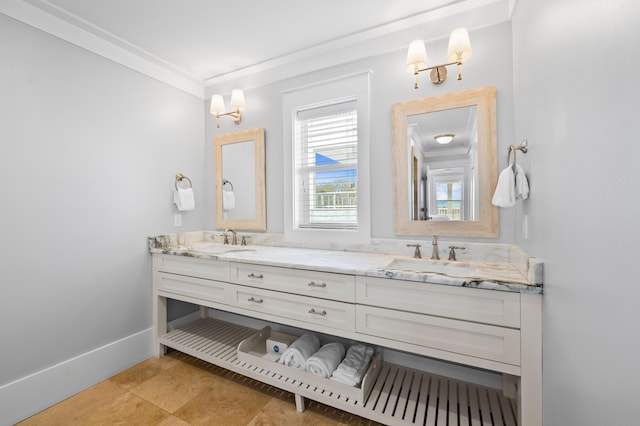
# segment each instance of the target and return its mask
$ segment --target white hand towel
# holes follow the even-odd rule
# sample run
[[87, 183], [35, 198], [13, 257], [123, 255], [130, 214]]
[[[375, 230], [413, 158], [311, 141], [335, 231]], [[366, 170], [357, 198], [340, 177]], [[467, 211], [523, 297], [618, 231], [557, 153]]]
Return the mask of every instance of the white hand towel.
[[526, 200], [529, 195], [529, 189], [528, 180], [524, 172], [524, 171], [520, 165], [516, 164], [515, 179], [515, 191], [517, 199]]
[[341, 343], [333, 342], [325, 345], [313, 355], [306, 360], [305, 370], [315, 375], [320, 376], [328, 379], [341, 362], [345, 355], [345, 348]]
[[515, 205], [515, 178], [512, 166], [510, 165], [502, 171], [499, 176], [498, 181], [494, 195], [493, 194], [492, 204], [499, 207], [511, 207]]
[[223, 190], [223, 209], [225, 210], [234, 209], [235, 207], [235, 199], [234, 192], [232, 191], [227, 191]]
[[179, 211], [189, 211], [195, 209], [195, 202], [193, 190], [192, 188], [178, 188], [176, 192], [174, 192], [174, 201]]
[[287, 366], [297, 368], [303, 368], [308, 358], [316, 352], [320, 346], [320, 342], [318, 337], [311, 333], [305, 333], [288, 347], [282, 355], [279, 362]]
[[331, 379], [352, 386], [359, 386], [371, 362], [374, 352], [373, 348], [360, 344], [356, 344], [351, 346], [347, 352], [346, 357], [333, 373]]

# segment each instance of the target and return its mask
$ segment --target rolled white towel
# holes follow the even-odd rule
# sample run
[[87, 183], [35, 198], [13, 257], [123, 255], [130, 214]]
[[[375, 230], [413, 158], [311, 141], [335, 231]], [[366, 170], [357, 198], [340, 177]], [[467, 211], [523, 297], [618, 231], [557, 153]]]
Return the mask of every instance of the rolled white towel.
[[320, 345], [319, 339], [315, 334], [309, 333], [305, 333], [288, 347], [282, 355], [279, 362], [290, 367], [299, 368], [304, 368], [307, 359], [319, 349]]
[[515, 193], [517, 199], [526, 200], [529, 195], [529, 187], [528, 180], [522, 167], [518, 164], [516, 164], [515, 177]]
[[513, 169], [511, 165], [510, 165], [502, 171], [499, 176], [497, 185], [492, 200], [492, 204], [496, 206], [505, 208], [514, 206], [516, 202], [515, 197], [515, 178]]
[[345, 355], [345, 348], [341, 343], [333, 342], [324, 345], [315, 353], [307, 359], [305, 367], [306, 371], [318, 376], [329, 378], [334, 371], [343, 359]]
[[373, 348], [360, 344], [355, 344], [350, 347], [346, 354], [345, 358], [333, 373], [331, 379], [352, 386], [359, 386], [370, 365], [374, 352]]

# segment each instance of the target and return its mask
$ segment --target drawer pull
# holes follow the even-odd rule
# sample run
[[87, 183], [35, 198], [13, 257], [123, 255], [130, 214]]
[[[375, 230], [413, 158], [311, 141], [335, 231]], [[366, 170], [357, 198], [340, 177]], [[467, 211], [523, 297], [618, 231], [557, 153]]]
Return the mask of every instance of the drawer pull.
[[263, 299], [257, 299], [253, 297], [251, 297], [247, 300], [250, 302], [261, 303], [263, 303]]
[[316, 283], [312, 281], [308, 283], [308, 286], [313, 287], [326, 288], [327, 284], [325, 283]]
[[308, 313], [322, 316], [326, 316], [327, 314], [326, 310], [321, 311], [317, 311], [313, 308], [311, 308], [308, 312]]
[[262, 279], [263, 277], [263, 275], [261, 274], [257, 275], [253, 273], [252, 273], [247, 276], [250, 278], [255, 278]]

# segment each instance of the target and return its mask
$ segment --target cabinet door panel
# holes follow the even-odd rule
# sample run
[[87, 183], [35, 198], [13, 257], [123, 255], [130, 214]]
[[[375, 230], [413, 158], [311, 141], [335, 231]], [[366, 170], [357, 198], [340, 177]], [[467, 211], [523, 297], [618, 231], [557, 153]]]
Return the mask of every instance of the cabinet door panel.
[[518, 330], [424, 315], [412, 313], [358, 305], [356, 309], [356, 331], [362, 333], [423, 346], [516, 365], [520, 365], [520, 334]]
[[201, 259], [190, 257], [184, 257], [173, 255], [160, 255], [155, 260], [156, 264], [155, 269], [161, 272], [165, 272], [195, 277], [206, 278], [221, 281], [229, 281], [229, 262], [212, 259]]
[[164, 273], [158, 273], [158, 291], [168, 293], [193, 297], [217, 303], [228, 304], [228, 298], [227, 294], [230, 284], [222, 282]]
[[516, 328], [520, 328], [520, 294], [507, 292], [472, 288], [467, 288], [418, 282], [359, 276], [357, 279], [356, 296], [357, 303], [368, 305], [413, 312]]

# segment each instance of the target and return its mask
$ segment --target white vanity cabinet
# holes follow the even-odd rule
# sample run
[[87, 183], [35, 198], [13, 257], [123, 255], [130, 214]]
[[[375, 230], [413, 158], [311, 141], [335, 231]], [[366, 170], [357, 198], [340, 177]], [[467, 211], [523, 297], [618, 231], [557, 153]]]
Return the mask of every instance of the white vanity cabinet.
[[[314, 399], [343, 410], [387, 424], [426, 424], [541, 425], [541, 376], [540, 295], [459, 287], [455, 286], [256, 264], [153, 253], [154, 338], [158, 356], [163, 355], [165, 347], [171, 347], [217, 365], [294, 393], [299, 410], [303, 409], [303, 397]], [[503, 392], [441, 377], [384, 362], [370, 395], [363, 401], [356, 401], [302, 382], [293, 371], [290, 377], [248, 364], [236, 357], [238, 344], [256, 334], [257, 330], [208, 318], [208, 307], [264, 320], [293, 326], [370, 344], [503, 373]], [[201, 319], [167, 333], [166, 301], [169, 297], [201, 305]]]

